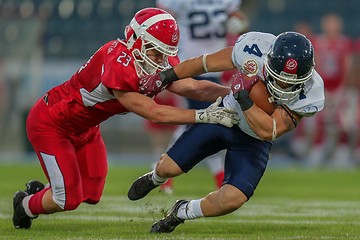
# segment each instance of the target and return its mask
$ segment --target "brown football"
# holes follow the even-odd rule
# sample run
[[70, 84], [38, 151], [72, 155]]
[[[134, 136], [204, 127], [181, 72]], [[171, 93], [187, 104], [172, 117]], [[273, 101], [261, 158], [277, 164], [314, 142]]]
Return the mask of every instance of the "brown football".
[[274, 104], [269, 102], [270, 95], [264, 82], [260, 80], [252, 87], [252, 88], [249, 95], [255, 104], [264, 111], [268, 114], [270, 115], [274, 112], [275, 106]]

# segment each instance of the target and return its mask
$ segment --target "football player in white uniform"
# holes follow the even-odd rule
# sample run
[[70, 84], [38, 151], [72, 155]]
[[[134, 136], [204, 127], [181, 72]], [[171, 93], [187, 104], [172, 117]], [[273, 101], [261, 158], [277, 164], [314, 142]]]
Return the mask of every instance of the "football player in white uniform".
[[[155, 170], [144, 175], [137, 179], [129, 189], [128, 196], [131, 200], [136, 200], [145, 196], [153, 189], [170, 177], [174, 177], [190, 170], [199, 162], [206, 157], [226, 148], [224, 185], [218, 190], [210, 193], [202, 199], [192, 200], [178, 200], [166, 217], [154, 223], [151, 229], [152, 233], [172, 232], [175, 227], [186, 220], [205, 217], [221, 216], [235, 211], [251, 198], [266, 168], [273, 142], [276, 138], [295, 128], [302, 118], [311, 116], [323, 109], [324, 105], [324, 87], [322, 78], [314, 69], [314, 52], [312, 44], [304, 35], [294, 32], [286, 32], [276, 36], [268, 33], [254, 32], [249, 32], [238, 38], [234, 47], [229, 47], [214, 53], [187, 60], [159, 75], [153, 75], [149, 78], [145, 87], [146, 92], [156, 92], [159, 87], [152, 82], [160, 79], [164, 85], [177, 79], [196, 75], [209, 71], [220, 71], [236, 68], [240, 71], [232, 82], [232, 92], [225, 97], [223, 102], [224, 106], [234, 108], [240, 116], [239, 124], [231, 128], [227, 128], [219, 125], [202, 124], [196, 124], [188, 128], [169, 150], [166, 154], [162, 155]], [[264, 81], [275, 105], [275, 109], [271, 115], [267, 113], [257, 106], [249, 95], [251, 88], [258, 81]]]
[[[192, 58], [203, 54], [217, 51], [227, 46], [227, 34], [234, 34], [238, 36], [241, 33], [247, 28], [248, 22], [245, 15], [239, 10], [241, 5], [241, 0], [218, 0], [214, 1], [192, 0], [156, 0], [157, 7], [161, 8], [172, 14], [178, 23], [180, 31], [179, 50], [178, 56], [183, 60]], [[223, 164], [224, 152], [221, 152], [207, 158], [205, 162], [212, 174], [217, 188], [221, 187], [223, 182], [224, 174]], [[221, 72], [209, 72], [195, 78], [199, 80], [209, 80], [217, 83], [221, 83]], [[188, 109], [200, 109], [208, 107], [211, 103], [209, 102], [203, 102], [187, 98], [186, 101]], [[187, 126], [183, 125], [178, 127], [174, 134], [172, 143], [186, 130]], [[160, 187], [165, 192], [171, 192], [171, 181], [168, 182]]]

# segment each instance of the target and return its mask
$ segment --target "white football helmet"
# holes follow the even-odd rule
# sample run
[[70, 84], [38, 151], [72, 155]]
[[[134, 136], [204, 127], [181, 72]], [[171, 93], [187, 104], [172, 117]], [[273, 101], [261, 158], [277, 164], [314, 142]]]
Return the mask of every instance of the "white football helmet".
[[[138, 11], [133, 18], [130, 23], [125, 29], [125, 36], [128, 49], [131, 51], [135, 61], [136, 70], [139, 77], [143, 77], [147, 75], [162, 71], [169, 67], [168, 58], [170, 56], [176, 56], [178, 51], [179, 31], [178, 26], [174, 18], [164, 10], [156, 8], [145, 8], [145, 9]], [[163, 62], [159, 64], [151, 60], [147, 55], [147, 51], [155, 49], [164, 55]]]

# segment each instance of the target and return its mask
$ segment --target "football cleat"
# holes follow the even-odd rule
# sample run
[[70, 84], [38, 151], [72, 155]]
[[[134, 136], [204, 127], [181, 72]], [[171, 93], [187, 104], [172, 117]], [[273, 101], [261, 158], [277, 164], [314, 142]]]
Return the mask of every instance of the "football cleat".
[[29, 195], [34, 194], [42, 190], [43, 188], [44, 190], [45, 185], [42, 183], [36, 180], [33, 180], [29, 181], [29, 182], [25, 184], [26, 189], [25, 192]]
[[14, 196], [13, 201], [13, 210], [14, 210], [12, 219], [14, 227], [17, 229], [23, 229], [21, 228], [27, 229], [31, 227], [32, 222], [32, 218], [28, 216], [25, 212], [25, 210], [22, 204], [23, 199], [28, 195], [26, 192], [22, 191], [17, 191]]
[[186, 200], [177, 200], [176, 202], [166, 217], [154, 223], [151, 228], [150, 233], [171, 233], [179, 224], [184, 223], [185, 220], [177, 217], [177, 213], [179, 209], [180, 206], [185, 203], [186, 203], [190, 202]]
[[152, 172], [150, 172], [138, 178], [132, 185], [128, 191], [128, 198], [131, 200], [137, 200], [142, 198], [146, 196], [150, 191], [159, 186], [160, 185], [155, 185], [152, 180]]

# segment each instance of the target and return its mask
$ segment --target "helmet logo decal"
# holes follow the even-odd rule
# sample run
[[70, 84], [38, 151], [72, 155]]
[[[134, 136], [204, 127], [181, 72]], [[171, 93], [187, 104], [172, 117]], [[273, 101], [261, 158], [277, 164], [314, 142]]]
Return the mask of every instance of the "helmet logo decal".
[[174, 32], [171, 38], [171, 41], [174, 43], [178, 42], [179, 37], [177, 32]]
[[258, 66], [257, 62], [253, 59], [250, 59], [246, 60], [246, 61], [243, 66], [244, 69], [248, 74], [250, 76], [256, 75], [258, 71]]
[[298, 64], [296, 60], [291, 58], [287, 60], [285, 66], [284, 65], [284, 70], [286, 73], [295, 74], [296, 74], [298, 66]]

